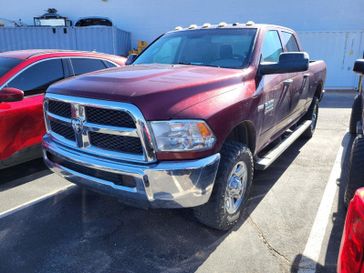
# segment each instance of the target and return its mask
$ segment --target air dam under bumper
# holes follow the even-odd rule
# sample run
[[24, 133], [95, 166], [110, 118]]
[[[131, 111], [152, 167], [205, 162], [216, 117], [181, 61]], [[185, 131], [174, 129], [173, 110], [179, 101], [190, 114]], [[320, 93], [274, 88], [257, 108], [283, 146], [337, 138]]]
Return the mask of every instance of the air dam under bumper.
[[70, 181], [74, 183], [105, 194], [116, 197], [127, 204], [139, 207], [174, 208], [194, 207], [204, 204], [209, 200], [213, 187], [220, 159], [220, 154], [216, 154], [202, 159], [185, 161], [172, 161], [149, 164], [143, 164], [129, 163], [111, 160], [84, 153], [77, 149], [73, 149], [62, 145], [52, 140], [51, 136], [47, 135], [43, 139], [43, 154], [45, 163], [51, 170]]

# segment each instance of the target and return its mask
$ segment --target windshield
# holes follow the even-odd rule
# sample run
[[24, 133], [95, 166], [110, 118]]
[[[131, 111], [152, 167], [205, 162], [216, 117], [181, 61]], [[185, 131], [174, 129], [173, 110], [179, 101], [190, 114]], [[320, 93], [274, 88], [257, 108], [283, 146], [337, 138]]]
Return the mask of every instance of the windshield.
[[0, 77], [4, 75], [6, 73], [11, 69], [17, 65], [22, 61], [21, 59], [5, 57], [0, 57]]
[[242, 68], [247, 66], [252, 49], [256, 32], [256, 29], [208, 29], [210, 30], [200, 29], [202, 30], [181, 31], [165, 34], [157, 40], [138, 57], [133, 64], [149, 64], [153, 63], [170, 64], [182, 64], [221, 67], [226, 68]]

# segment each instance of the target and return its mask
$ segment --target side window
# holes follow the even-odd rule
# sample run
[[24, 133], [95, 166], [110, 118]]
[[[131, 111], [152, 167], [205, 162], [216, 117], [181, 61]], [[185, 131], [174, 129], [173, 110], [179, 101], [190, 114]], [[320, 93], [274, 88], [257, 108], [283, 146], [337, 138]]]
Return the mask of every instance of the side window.
[[78, 75], [103, 69], [107, 68], [107, 67], [102, 60], [97, 59], [81, 58], [72, 58], [71, 60], [75, 75]]
[[297, 43], [296, 39], [293, 34], [286, 32], [282, 32], [281, 31], [282, 37], [283, 46], [286, 48], [288, 52], [295, 52], [300, 51]]
[[107, 68], [117, 67], [116, 66], [115, 64], [108, 61], [104, 61], [106, 60], [103, 61]]
[[265, 36], [263, 43], [262, 50], [262, 62], [278, 62], [279, 60], [280, 53], [284, 52], [283, 51], [281, 43], [278, 32], [276, 31], [268, 31]]
[[48, 87], [53, 83], [64, 78], [63, 65], [61, 59], [55, 59], [51, 60], [42, 61], [28, 68], [22, 72], [11, 81], [9, 82], [7, 86], [17, 88], [24, 91], [26, 97], [28, 95], [39, 94], [45, 92]]

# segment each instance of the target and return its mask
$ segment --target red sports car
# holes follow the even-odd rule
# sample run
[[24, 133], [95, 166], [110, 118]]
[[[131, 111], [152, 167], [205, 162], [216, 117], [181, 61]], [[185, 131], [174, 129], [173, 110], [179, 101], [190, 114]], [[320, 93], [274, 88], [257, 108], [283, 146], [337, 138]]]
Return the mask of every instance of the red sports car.
[[54, 82], [70, 77], [85, 73], [108, 68], [125, 65], [126, 58], [117, 56], [91, 52], [64, 51], [54, 50], [22, 50], [20, 51], [15, 51], [0, 53], [0, 169], [33, 159], [41, 156], [41, 151], [40, 147], [41, 139], [45, 132], [42, 107], [43, 95], [47, 88]]
[[355, 196], [350, 202], [346, 218], [344, 230], [342, 238], [338, 262], [338, 273], [364, 273], [364, 188], [360, 188], [362, 189], [357, 190]]

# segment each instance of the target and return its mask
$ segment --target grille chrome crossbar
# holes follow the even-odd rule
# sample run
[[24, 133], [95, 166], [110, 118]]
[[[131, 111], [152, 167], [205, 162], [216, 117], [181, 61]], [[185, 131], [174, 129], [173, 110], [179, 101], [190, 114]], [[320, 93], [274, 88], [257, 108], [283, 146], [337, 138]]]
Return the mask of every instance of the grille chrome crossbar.
[[[148, 163], [156, 161], [153, 144], [150, 138], [150, 130], [143, 116], [138, 108], [131, 104], [100, 100], [59, 95], [47, 93], [44, 102], [44, 109], [47, 131], [56, 141], [64, 145], [79, 149], [86, 153], [93, 154], [120, 160], [144, 163]], [[87, 120], [87, 114], [85, 109], [92, 110], [92, 122]], [[74, 130], [74, 140], [69, 137], [69, 129]], [[58, 125], [62, 130], [53, 130], [52, 125]], [[124, 124], [129, 127], [118, 126], [114, 126], [114, 124]], [[117, 144], [125, 143], [126, 147]], [[100, 120], [98, 120], [98, 114], [100, 111]], [[97, 136], [97, 142], [92, 140]], [[125, 121], [119, 117], [125, 118]], [[113, 119], [120, 118], [116, 121]], [[135, 123], [131, 124], [130, 120]], [[69, 112], [69, 105], [71, 109]], [[66, 135], [61, 135], [67, 133]]]
[[[90, 132], [90, 131], [95, 132], [106, 134], [110, 134], [115, 135], [133, 137], [139, 137], [137, 130], [137, 129], [130, 128], [124, 127], [120, 127], [105, 125], [95, 124], [97, 123], [84, 122], [83, 126]], [[67, 118], [60, 116], [54, 114], [50, 112], [46, 112], [49, 119], [57, 122], [67, 126], [71, 126], [72, 120], [71, 118]]]

